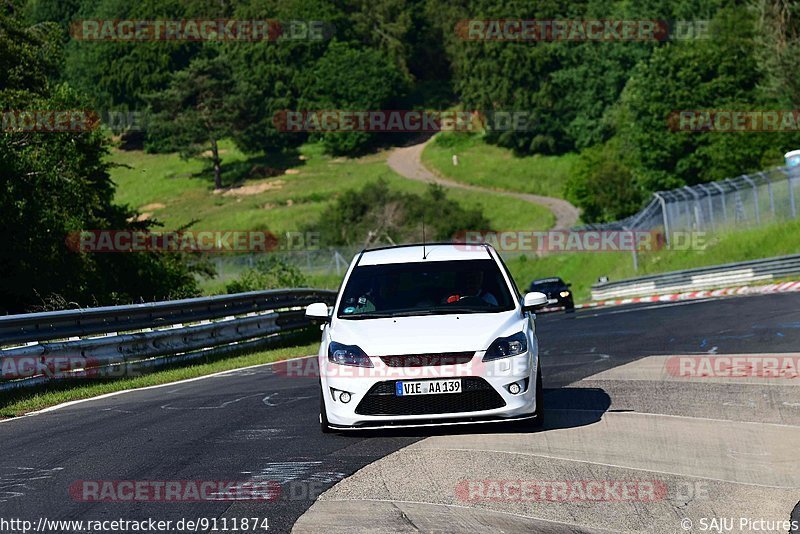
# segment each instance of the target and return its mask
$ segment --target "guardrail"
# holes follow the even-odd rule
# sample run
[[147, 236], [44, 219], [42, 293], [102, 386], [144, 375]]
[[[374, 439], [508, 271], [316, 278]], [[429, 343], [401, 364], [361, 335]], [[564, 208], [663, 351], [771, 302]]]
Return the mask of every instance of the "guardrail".
[[598, 301], [618, 298], [633, 297], [717, 288], [732, 285], [743, 285], [783, 278], [800, 274], [800, 255], [786, 256], [671, 272], [593, 285], [591, 291], [593, 300]]
[[303, 333], [311, 325], [304, 315], [304, 306], [314, 302], [333, 304], [337, 292], [312, 289], [291, 289], [254, 292], [141, 304], [15, 315], [0, 317], [0, 392], [69, 378], [129, 376], [139, 370], [237, 351], [263, 348]]

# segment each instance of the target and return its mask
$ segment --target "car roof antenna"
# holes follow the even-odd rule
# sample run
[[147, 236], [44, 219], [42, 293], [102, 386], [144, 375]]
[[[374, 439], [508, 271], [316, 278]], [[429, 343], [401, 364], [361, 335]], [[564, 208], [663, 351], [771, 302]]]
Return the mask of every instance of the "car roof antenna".
[[427, 254], [426, 253], [426, 244], [425, 229], [424, 212], [422, 215], [422, 228], [423, 248], [423, 259], [426, 259]]

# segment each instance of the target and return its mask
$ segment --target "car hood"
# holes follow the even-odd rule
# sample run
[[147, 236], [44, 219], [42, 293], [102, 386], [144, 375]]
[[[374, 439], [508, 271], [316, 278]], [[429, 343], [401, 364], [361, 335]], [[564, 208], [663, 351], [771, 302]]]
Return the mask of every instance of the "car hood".
[[336, 320], [329, 332], [329, 339], [348, 345], [357, 345], [369, 355], [374, 356], [455, 352], [470, 352], [486, 350], [497, 337], [511, 335], [524, 329], [527, 322], [517, 310], [491, 314], [474, 314], [407, 317], [355, 320]]

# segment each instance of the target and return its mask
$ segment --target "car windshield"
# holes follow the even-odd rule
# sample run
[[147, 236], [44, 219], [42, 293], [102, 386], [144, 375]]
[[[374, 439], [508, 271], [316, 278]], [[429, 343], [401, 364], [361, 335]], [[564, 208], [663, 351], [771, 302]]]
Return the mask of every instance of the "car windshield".
[[346, 285], [337, 316], [349, 319], [461, 313], [491, 313], [511, 310], [515, 306], [512, 296], [496, 263], [488, 259], [359, 266], [354, 269]]
[[530, 287], [530, 291], [551, 292], [558, 291], [564, 288], [566, 286], [562, 283], [556, 282], [543, 282], [539, 283], [532, 283]]

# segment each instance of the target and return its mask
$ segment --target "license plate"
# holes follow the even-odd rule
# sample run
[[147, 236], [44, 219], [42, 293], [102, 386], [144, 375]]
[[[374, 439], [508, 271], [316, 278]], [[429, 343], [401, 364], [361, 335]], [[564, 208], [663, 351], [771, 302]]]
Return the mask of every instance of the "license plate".
[[454, 379], [450, 380], [438, 380], [416, 381], [396, 381], [396, 396], [423, 395], [433, 394], [456, 393], [461, 392], [461, 379]]

